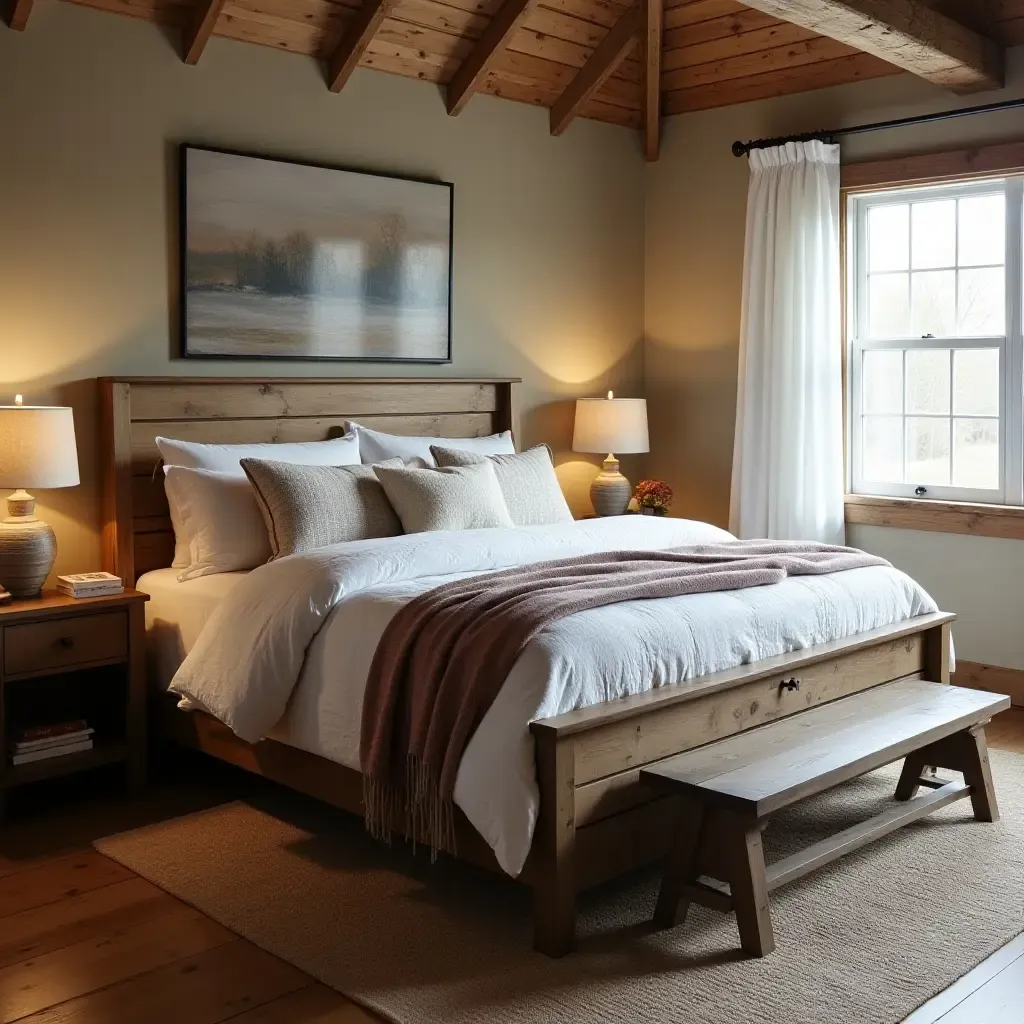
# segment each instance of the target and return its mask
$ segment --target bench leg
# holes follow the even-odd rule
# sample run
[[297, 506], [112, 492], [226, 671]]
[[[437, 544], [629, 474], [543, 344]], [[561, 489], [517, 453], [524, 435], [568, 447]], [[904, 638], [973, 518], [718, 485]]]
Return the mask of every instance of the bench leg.
[[895, 792], [895, 800], [906, 801], [912, 799], [916, 794], [919, 788], [919, 780], [928, 767], [927, 761], [922, 751], [917, 751], [907, 755]]
[[690, 903], [686, 895], [688, 886], [697, 880], [697, 858], [704, 825], [704, 810], [701, 804], [687, 800], [666, 864], [664, 875], [654, 915], [655, 925], [666, 928], [685, 922]]
[[976, 820], [986, 822], [995, 822], [1000, 818], [988, 753], [984, 725], [980, 725], [962, 734], [963, 755], [962, 770], [965, 780], [971, 787], [971, 800]]
[[728, 842], [730, 857], [730, 883], [742, 948], [748, 954], [758, 957], [766, 956], [775, 949], [775, 944], [761, 834], [764, 823], [729, 815], [728, 830]]

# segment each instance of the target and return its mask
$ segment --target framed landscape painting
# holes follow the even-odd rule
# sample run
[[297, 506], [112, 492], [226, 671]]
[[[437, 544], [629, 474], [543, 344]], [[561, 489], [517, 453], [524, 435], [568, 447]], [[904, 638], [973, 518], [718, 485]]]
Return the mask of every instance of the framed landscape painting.
[[334, 359], [367, 361], [446, 362], [451, 360], [452, 225], [453, 185], [310, 165], [183, 145], [181, 155], [182, 354], [189, 357], [216, 358]]

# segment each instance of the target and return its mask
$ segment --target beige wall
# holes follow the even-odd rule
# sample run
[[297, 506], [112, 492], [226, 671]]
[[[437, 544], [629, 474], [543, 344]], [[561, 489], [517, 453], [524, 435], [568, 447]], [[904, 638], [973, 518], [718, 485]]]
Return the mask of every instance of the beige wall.
[[[996, 94], [959, 100], [917, 79], [903, 76], [673, 118], [666, 123], [661, 161], [648, 167], [646, 185], [646, 374], [653, 446], [647, 465], [650, 474], [664, 478], [678, 491], [676, 513], [727, 525], [733, 438], [746, 192], [748, 180], [747, 161], [731, 156], [732, 141], [883, 120], [1005, 97]], [[960, 655], [967, 659], [1024, 668], [1024, 632], [1020, 628], [1019, 609], [1024, 601], [1024, 547], [1023, 543], [883, 529], [853, 528], [849, 540], [891, 559], [927, 587], [941, 606], [962, 616], [955, 633]], [[1024, 114], [1019, 110], [843, 139], [843, 158], [848, 162], [1024, 137]], [[1008, 97], [1024, 94], [1024, 49], [1011, 52]]]
[[[340, 96], [329, 93], [315, 61], [215, 38], [195, 69], [181, 64], [176, 35], [141, 22], [65, 4], [41, 2], [24, 34], [0, 28], [0, 317], [0, 395], [5, 402], [15, 390], [38, 402], [68, 401], [75, 405], [83, 483], [78, 489], [40, 493], [40, 505], [59, 536], [58, 571], [86, 570], [98, 566], [94, 377], [108, 374], [279, 375], [519, 375], [520, 442], [549, 441], [558, 452], [560, 477], [574, 506], [584, 508], [593, 465], [571, 455], [572, 396], [616, 387], [625, 395], [642, 393], [644, 170], [632, 132], [584, 120], [556, 140], [548, 136], [546, 110], [480, 96], [457, 118], [447, 117], [437, 88], [375, 72], [359, 70]], [[175, 143], [185, 141], [383, 171], [438, 177], [455, 182], [455, 279], [454, 364], [443, 367], [191, 362], [174, 359]]]

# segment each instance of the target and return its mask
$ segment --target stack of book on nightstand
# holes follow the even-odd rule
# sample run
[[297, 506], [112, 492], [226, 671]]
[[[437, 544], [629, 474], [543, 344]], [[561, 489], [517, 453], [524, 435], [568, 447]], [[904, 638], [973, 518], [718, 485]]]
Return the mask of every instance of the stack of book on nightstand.
[[18, 765], [93, 749], [93, 730], [83, 718], [49, 725], [15, 730], [11, 737], [10, 748], [12, 765]]
[[96, 597], [119, 594], [123, 592], [122, 579], [105, 571], [57, 576], [57, 591], [76, 598]]

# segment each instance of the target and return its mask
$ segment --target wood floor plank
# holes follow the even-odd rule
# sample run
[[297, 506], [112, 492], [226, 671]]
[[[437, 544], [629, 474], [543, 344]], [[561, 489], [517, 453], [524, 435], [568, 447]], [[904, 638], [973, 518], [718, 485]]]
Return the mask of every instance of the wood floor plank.
[[0, 968], [93, 938], [111, 935], [125, 928], [157, 917], [180, 905], [175, 899], [142, 878], [133, 877], [128, 880], [83, 893], [6, 917], [0, 925]]
[[23, 871], [18, 871], [0, 878], [0, 918], [85, 892], [127, 880], [133, 877], [132, 873], [115, 862], [90, 849], [49, 861]]
[[1021, 1007], [1024, 1002], [1024, 956], [1020, 956], [938, 1020], [937, 1024], [974, 1024], [1020, 1020]]
[[231, 1024], [381, 1024], [381, 1019], [365, 1010], [331, 989], [319, 984], [314, 984], [308, 987], [242, 1014], [232, 1019]]
[[[249, 1008], [277, 1002], [315, 984], [307, 975], [243, 939], [236, 940], [160, 967], [128, 980], [23, 1018], [18, 1024], [109, 1024], [114, 1021], [141, 1022], [148, 1024], [218, 1024], [223, 1021], [247, 1019]], [[297, 1024], [305, 1018], [291, 1017]]]
[[[962, 978], [923, 1005], [905, 1020], [903, 1024], [950, 1024], [947, 1014], [962, 1004], [971, 1002], [974, 994], [1011, 965], [1024, 957], [1024, 933], [994, 953]], [[1011, 1019], [991, 1018], [981, 1015], [974, 1018], [972, 1024], [1011, 1024]], [[1024, 1001], [1024, 990], [1019, 998]]]
[[88, 940], [0, 969], [0, 1018], [6, 1023], [198, 953], [237, 940], [231, 932], [183, 904], [161, 917], [121, 930], [114, 934]]

